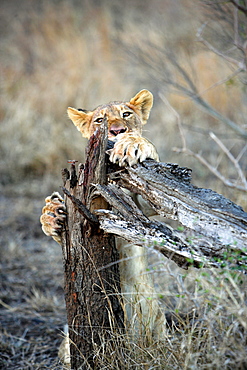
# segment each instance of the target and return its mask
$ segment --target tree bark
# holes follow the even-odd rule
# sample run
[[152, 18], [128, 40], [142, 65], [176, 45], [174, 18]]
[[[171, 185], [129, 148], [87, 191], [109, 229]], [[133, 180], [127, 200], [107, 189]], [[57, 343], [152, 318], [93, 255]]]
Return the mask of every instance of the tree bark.
[[[63, 237], [63, 248], [65, 279], [65, 292], [66, 306], [69, 329], [71, 364], [71, 369], [100, 369], [97, 365], [97, 356], [93, 357], [96, 350], [111, 340], [111, 333], [122, 332], [123, 328], [123, 312], [121, 307], [119, 274], [117, 261], [118, 255], [115, 245], [114, 236], [106, 233], [100, 227], [96, 216], [92, 213], [94, 209], [107, 209], [107, 203], [101, 195], [95, 193], [92, 183], [106, 184], [105, 152], [107, 141], [107, 128], [105, 124], [104, 128], [91, 138], [87, 150], [87, 159], [83, 170], [80, 164], [78, 178], [75, 169], [75, 163], [72, 163], [69, 178], [66, 182], [64, 190], [66, 195], [65, 200], [68, 214], [66, 227]], [[69, 171], [64, 171], [67, 178]]]

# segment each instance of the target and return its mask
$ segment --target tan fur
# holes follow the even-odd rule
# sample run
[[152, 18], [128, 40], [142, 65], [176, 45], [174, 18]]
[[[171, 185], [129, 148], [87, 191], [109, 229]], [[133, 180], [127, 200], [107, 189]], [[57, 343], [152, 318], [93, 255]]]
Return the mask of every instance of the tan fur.
[[42, 214], [40, 218], [40, 221], [42, 225], [42, 229], [44, 233], [48, 236], [52, 236], [56, 242], [61, 243], [61, 233], [63, 229], [64, 222], [66, 218], [66, 210], [63, 199], [58, 192], [54, 192], [53, 194], [45, 199], [46, 204], [42, 210]]

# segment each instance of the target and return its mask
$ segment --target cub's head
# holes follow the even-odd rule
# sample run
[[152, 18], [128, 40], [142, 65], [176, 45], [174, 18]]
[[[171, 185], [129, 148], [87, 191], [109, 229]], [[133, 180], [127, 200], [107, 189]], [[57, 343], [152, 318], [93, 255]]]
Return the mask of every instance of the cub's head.
[[142, 126], [146, 123], [149, 117], [149, 114], [153, 104], [153, 95], [147, 90], [142, 90], [137, 94], [128, 102], [111, 102], [105, 105], [101, 105], [94, 110], [90, 111], [80, 109], [76, 109], [69, 107], [67, 111], [69, 117], [81, 133], [83, 137], [89, 138], [102, 123], [105, 115], [108, 123], [108, 139], [113, 140], [118, 134], [131, 132], [141, 134], [142, 130]]

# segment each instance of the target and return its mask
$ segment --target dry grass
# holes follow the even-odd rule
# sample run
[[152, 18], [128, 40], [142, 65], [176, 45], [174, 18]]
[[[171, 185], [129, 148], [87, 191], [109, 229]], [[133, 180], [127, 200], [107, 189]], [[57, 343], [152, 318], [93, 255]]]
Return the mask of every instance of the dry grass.
[[150, 273], [152, 273], [160, 293], [160, 300], [161, 306], [166, 312], [168, 327], [166, 338], [161, 342], [152, 341], [148, 343], [140, 339], [134, 342], [126, 336], [115, 336], [113, 343], [102, 340], [102, 346], [95, 348], [95, 354], [99, 368], [112, 369], [216, 369], [245, 369], [247, 365], [246, 358], [246, 347], [247, 333], [246, 318], [247, 312], [246, 303], [246, 276], [238, 272], [225, 267], [220, 270], [192, 270], [186, 273], [154, 251], [150, 256]]
[[[83, 160], [84, 141], [66, 117], [66, 106], [88, 108], [112, 100], [128, 99], [143, 87], [148, 88], [154, 93], [155, 103], [150, 122], [146, 128], [146, 134], [157, 146], [162, 160], [175, 162], [192, 167], [196, 183], [217, 190], [245, 207], [246, 199], [242, 193], [226, 189], [192, 158], [179, 156], [170, 149], [180, 144], [176, 120], [159, 97], [159, 93], [163, 94], [166, 86], [162, 85], [162, 55], [154, 54], [149, 47], [151, 43], [159, 47], [167, 46], [180, 55], [183, 62], [198, 81], [200, 92], [218, 82], [219, 72], [221, 80], [229, 71], [216, 58], [197, 50], [194, 39], [199, 13], [191, 0], [184, 0], [178, 4], [171, 0], [150, 2], [141, 0], [127, 0], [124, 9], [121, 1], [107, 2], [99, 6], [87, 1], [32, 1], [1, 2], [0, 25], [1, 74], [0, 127], [1, 215], [1, 294], [0, 298], [1, 334], [0, 346], [1, 356], [0, 369], [62, 369], [57, 353], [65, 320], [65, 311], [62, 287], [63, 274], [60, 248], [42, 234], [39, 223], [39, 216], [44, 197], [60, 185], [60, 168], [65, 167], [68, 159]], [[219, 270], [182, 271], [156, 254], [150, 261], [150, 268], [160, 293], [161, 305], [175, 324], [169, 327], [166, 343], [152, 343], [148, 346], [122, 338], [115, 338], [119, 345], [116, 349], [103, 342], [102, 347], [95, 349], [101, 369], [246, 369], [246, 275], [226, 268]], [[196, 111], [189, 100], [168, 94], [168, 98], [181, 116], [186, 128], [187, 139], [193, 150], [201, 150], [213, 163], [220, 159], [220, 152], [208, 138], [208, 130], [215, 130], [234, 153], [238, 153], [242, 144], [233, 134], [203, 113]], [[205, 92], [207, 98], [225, 114], [244, 123], [244, 93], [237, 81]], [[140, 56], [140, 50], [155, 64], [144, 65], [135, 57], [136, 65], [131, 56], [133, 50]], [[235, 176], [227, 161], [222, 159], [221, 168], [231, 176]]]

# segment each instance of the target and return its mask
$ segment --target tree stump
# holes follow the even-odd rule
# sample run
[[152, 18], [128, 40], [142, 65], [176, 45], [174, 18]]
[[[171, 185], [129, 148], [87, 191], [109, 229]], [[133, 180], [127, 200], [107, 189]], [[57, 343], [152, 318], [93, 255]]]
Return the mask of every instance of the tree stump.
[[79, 164], [78, 177], [75, 168], [75, 161], [72, 161], [70, 175], [67, 170], [63, 172], [68, 179], [63, 190], [66, 195], [65, 200], [68, 214], [66, 226], [63, 238], [63, 249], [65, 280], [65, 292], [66, 306], [69, 329], [71, 364], [71, 369], [98, 369], [94, 353], [102, 346], [111, 341], [112, 335], [123, 331], [123, 313], [120, 296], [120, 282], [118, 266], [118, 254], [116, 249], [114, 235], [106, 233], [100, 229], [97, 217], [92, 213], [96, 209], [108, 209], [107, 203], [104, 199], [95, 189], [94, 184], [107, 184], [105, 153], [107, 142], [107, 123], [89, 140], [87, 151], [87, 158], [84, 168]]

